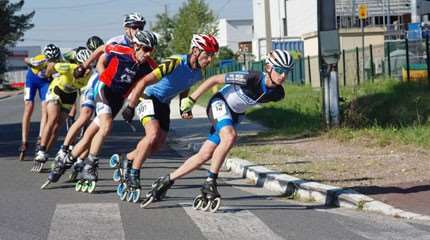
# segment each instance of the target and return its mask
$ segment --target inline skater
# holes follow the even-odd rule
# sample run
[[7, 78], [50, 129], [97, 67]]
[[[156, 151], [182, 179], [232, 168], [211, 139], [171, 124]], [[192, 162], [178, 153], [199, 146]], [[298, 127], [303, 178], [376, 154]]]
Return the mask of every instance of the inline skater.
[[[48, 159], [47, 151], [52, 143], [51, 138], [57, 135], [57, 131], [59, 127], [64, 121], [73, 104], [76, 100], [79, 89], [86, 85], [90, 76], [90, 71], [88, 70], [83, 77], [78, 78], [75, 73], [78, 66], [77, 64], [69, 63], [57, 63], [54, 65], [55, 75], [54, 80], [50, 83], [46, 101], [47, 101], [47, 108], [48, 118], [45, 126], [43, 130], [39, 149], [36, 154], [31, 171], [40, 172], [44, 164]], [[86, 49], [81, 49], [76, 54], [76, 61], [81, 63], [90, 57], [90, 51]]]
[[216, 212], [220, 206], [221, 202], [221, 198], [217, 188], [217, 179], [219, 171], [228, 153], [236, 141], [237, 137], [236, 127], [239, 123], [248, 108], [257, 104], [278, 101], [284, 98], [285, 94], [282, 84], [283, 84], [289, 71], [293, 70], [293, 62], [289, 53], [284, 50], [274, 50], [267, 56], [265, 68], [265, 72], [249, 71], [234, 72], [216, 75], [210, 78], [202, 84], [187, 98], [181, 99], [181, 111], [191, 111], [193, 105], [200, 96], [216, 84], [226, 84], [223, 88], [218, 91], [209, 101], [207, 108], [208, 117], [211, 123], [211, 127], [209, 136], [200, 149], [198, 153], [187, 159], [179, 168], [167, 175], [156, 180], [153, 184], [151, 189], [142, 203], [140, 207], [146, 207], [153, 201], [162, 199], [175, 180], [191, 172], [200, 167], [209, 160], [211, 160], [210, 168], [208, 172], [208, 176], [201, 188], [201, 194], [196, 197], [193, 202], [193, 208], [207, 211]]
[[[129, 201], [138, 202], [140, 198], [140, 170], [144, 161], [162, 145], [165, 141], [169, 130], [170, 120], [170, 101], [179, 94], [181, 98], [188, 95], [188, 89], [203, 78], [202, 74], [202, 70], [212, 62], [215, 53], [218, 51], [219, 47], [217, 40], [212, 35], [206, 34], [196, 34], [192, 37], [190, 54], [172, 56], [152, 72], [139, 82], [133, 90], [127, 107], [123, 112], [123, 116], [126, 121], [130, 122], [134, 115], [135, 109], [140, 121], [145, 129], [145, 135], [138, 143], [135, 149], [126, 155], [125, 159], [117, 154], [112, 155], [110, 162], [111, 166], [129, 166], [127, 170], [120, 171], [116, 170], [114, 173], [114, 179], [121, 179], [119, 173], [127, 174], [129, 171], [129, 176], [123, 176], [121, 182], [117, 188], [117, 193], [122, 200], [126, 199]], [[183, 118], [192, 118], [188, 111], [181, 114]], [[122, 160], [124, 164], [119, 164]], [[131, 161], [133, 161], [131, 170]], [[139, 98], [143, 93], [143, 97]]]
[[59, 48], [53, 44], [48, 44], [43, 50], [41, 54], [31, 58], [25, 58], [24, 61], [29, 67], [26, 79], [24, 93], [24, 111], [22, 119], [22, 143], [19, 149], [19, 159], [24, 161], [25, 153], [28, 147], [28, 138], [31, 118], [34, 108], [34, 99], [38, 91], [41, 102], [41, 108], [42, 110], [38, 141], [39, 142], [42, 131], [47, 119], [46, 112], [46, 104], [45, 99], [51, 77], [51, 73], [47, 72], [48, 63], [55, 63], [61, 59], [61, 53]]

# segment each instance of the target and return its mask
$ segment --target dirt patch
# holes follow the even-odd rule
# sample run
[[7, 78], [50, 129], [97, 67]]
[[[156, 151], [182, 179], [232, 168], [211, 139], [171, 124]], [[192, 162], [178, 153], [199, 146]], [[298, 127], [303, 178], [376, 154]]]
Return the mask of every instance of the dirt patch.
[[382, 147], [371, 144], [371, 140], [366, 139], [356, 140], [352, 142], [342, 142], [325, 137], [294, 140], [279, 140], [259, 141], [259, 145], [254, 141], [245, 140], [232, 150], [231, 155], [244, 158], [272, 169], [304, 179], [342, 187], [379, 186], [387, 186], [410, 182], [421, 182], [430, 180], [430, 151], [410, 146], [394, 146], [390, 145]]

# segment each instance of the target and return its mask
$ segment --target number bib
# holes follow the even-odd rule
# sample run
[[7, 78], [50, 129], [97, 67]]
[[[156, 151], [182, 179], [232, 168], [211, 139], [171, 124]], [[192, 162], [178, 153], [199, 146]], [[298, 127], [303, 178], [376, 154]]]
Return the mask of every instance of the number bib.
[[215, 101], [211, 104], [212, 114], [213, 112], [213, 117], [216, 119], [227, 118], [225, 117], [229, 116], [226, 106], [224, 101], [218, 100], [219, 101]]
[[154, 106], [153, 101], [150, 99], [144, 99], [140, 101], [136, 108], [136, 113], [139, 118], [140, 119], [141, 119], [147, 116], [154, 115], [155, 115]]

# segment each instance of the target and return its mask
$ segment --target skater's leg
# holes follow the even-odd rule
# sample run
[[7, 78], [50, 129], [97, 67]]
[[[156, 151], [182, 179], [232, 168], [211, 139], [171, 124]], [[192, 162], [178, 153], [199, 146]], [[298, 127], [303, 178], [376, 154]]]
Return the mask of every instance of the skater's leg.
[[90, 147], [92, 139], [95, 136], [99, 129], [99, 127], [97, 123], [93, 121], [87, 129], [84, 134], [84, 135], [80, 140], [74, 147], [71, 153], [71, 155], [75, 158], [79, 157], [82, 153], [83, 153]]
[[31, 101], [25, 101], [24, 106], [24, 111], [22, 119], [22, 142], [24, 143], [28, 143], [29, 135], [30, 122], [31, 118], [34, 108], [34, 103]]
[[210, 171], [214, 173], [218, 173], [228, 153], [233, 146], [237, 138], [237, 133], [234, 127], [232, 126], [224, 126], [220, 131], [219, 135], [221, 140], [218, 146], [213, 153], [212, 158], [210, 169]]
[[72, 144], [74, 142], [77, 135], [80, 131], [81, 128], [88, 124], [89, 120], [90, 120], [93, 113], [93, 109], [86, 107], [82, 107], [78, 118], [69, 129], [65, 138], [63, 145], [68, 146]]
[[90, 155], [97, 156], [100, 150], [105, 139], [110, 133], [112, 126], [112, 115], [110, 114], [102, 114], [98, 116], [98, 117], [100, 121], [100, 125], [99, 129], [93, 138], [91, 142], [90, 151]]
[[133, 161], [133, 168], [136, 169], [140, 169], [143, 163], [151, 153], [152, 150], [154, 146], [159, 146], [159, 144], [163, 144], [165, 142], [160, 142], [165, 140], [165, 136], [164, 139], [161, 134], [162, 130], [163, 131], [160, 127], [159, 121], [155, 119], [154, 119], [145, 124], [145, 138], [141, 139], [137, 146], [137, 153]]
[[189, 158], [177, 169], [171, 173], [170, 172], [170, 176], [171, 180], [175, 180], [184, 176], [198, 168], [211, 158], [213, 153], [217, 147], [218, 146], [211, 141], [207, 140], [206, 140], [200, 149], [198, 153], [195, 154]]

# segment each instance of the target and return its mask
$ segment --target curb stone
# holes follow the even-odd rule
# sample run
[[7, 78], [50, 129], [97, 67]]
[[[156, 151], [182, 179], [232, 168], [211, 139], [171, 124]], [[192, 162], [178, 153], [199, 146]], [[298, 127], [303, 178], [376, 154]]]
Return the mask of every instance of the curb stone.
[[[307, 181], [285, 174], [277, 172], [255, 164], [243, 159], [235, 158], [228, 158], [223, 164], [222, 169], [235, 173], [254, 182], [256, 186], [263, 187], [269, 190], [288, 197], [292, 197], [307, 201], [314, 201], [322, 203], [326, 206], [348, 208], [366, 211], [383, 213], [390, 216], [408, 219], [430, 221], [430, 216], [423, 215], [402, 210], [352, 190], [323, 184], [315, 182]], [[188, 147], [194, 153], [198, 151], [202, 144], [192, 143]]]

